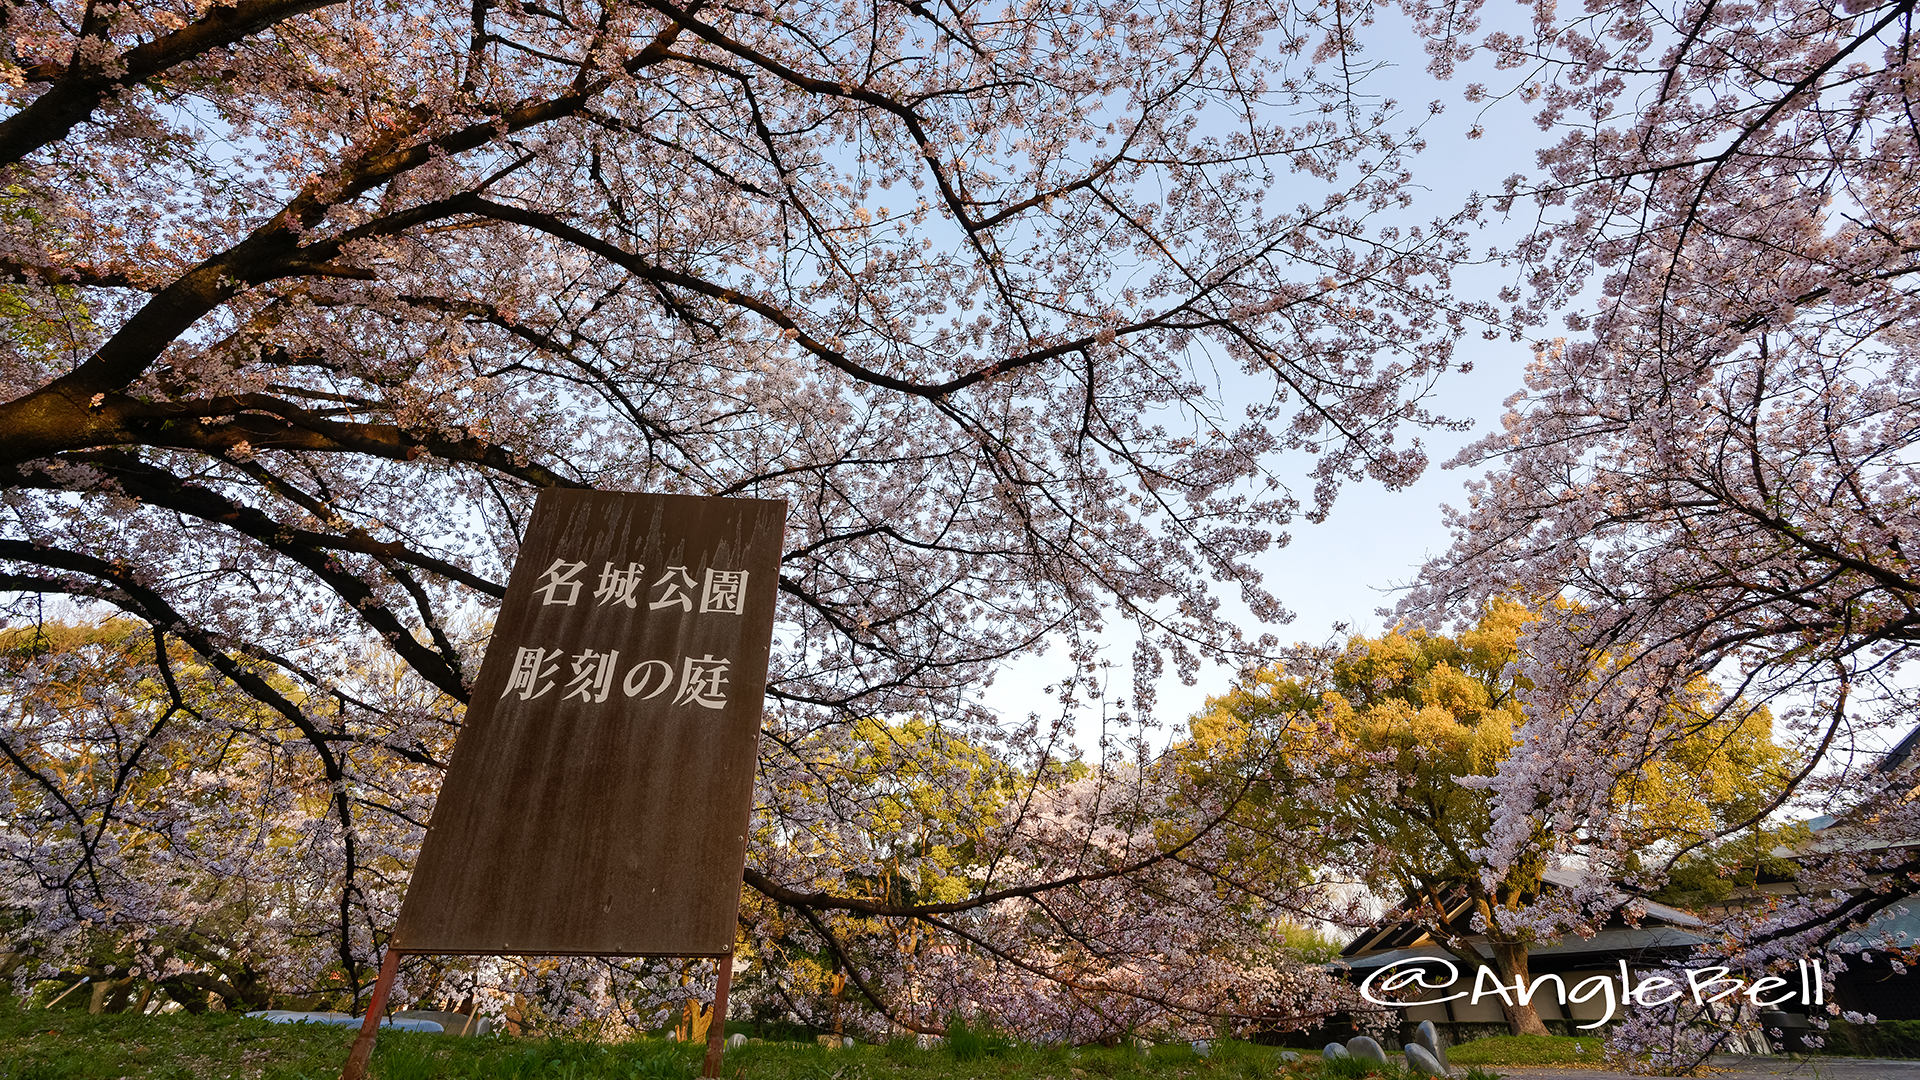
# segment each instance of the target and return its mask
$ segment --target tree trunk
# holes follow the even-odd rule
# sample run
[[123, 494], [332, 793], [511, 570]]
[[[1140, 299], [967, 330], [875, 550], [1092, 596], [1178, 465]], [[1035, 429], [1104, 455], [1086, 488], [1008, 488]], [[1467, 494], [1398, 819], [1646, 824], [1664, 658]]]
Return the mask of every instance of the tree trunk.
[[208, 1010], [209, 995], [215, 993], [211, 989], [176, 975], [162, 983], [161, 989], [169, 998], [177, 1003], [188, 1013], [194, 1015], [205, 1014]]
[[1515, 988], [1513, 1005], [1502, 1003], [1512, 1035], [1550, 1035], [1530, 999], [1523, 1004], [1517, 989], [1519, 985], [1531, 984], [1527, 946], [1522, 943], [1490, 942], [1494, 953], [1494, 964], [1501, 983]]
[[115, 1014], [125, 1010], [130, 990], [135, 980], [132, 975], [117, 979], [107, 977], [97, 978], [93, 985], [89, 1009], [90, 1014]]

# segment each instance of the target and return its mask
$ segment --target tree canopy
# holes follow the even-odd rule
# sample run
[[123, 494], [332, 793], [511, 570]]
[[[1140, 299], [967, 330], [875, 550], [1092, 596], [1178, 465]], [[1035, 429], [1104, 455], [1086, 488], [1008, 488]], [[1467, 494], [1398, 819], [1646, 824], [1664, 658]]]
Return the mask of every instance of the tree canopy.
[[[1543, 898], [1543, 875], [1568, 860], [1577, 868], [1595, 836], [1559, 833], [1542, 823], [1498, 874], [1483, 873], [1495, 806], [1487, 782], [1514, 750], [1527, 686], [1515, 676], [1521, 634], [1538, 613], [1511, 600], [1494, 603], [1473, 626], [1451, 636], [1405, 628], [1252, 672], [1193, 719], [1187, 752], [1197, 768], [1233, 760], [1255, 743], [1274, 747], [1277, 798], [1243, 806], [1275, 832], [1314, 837], [1320, 862], [1338, 880], [1358, 881], [1385, 906], [1386, 918], [1412, 921], [1471, 968], [1493, 966], [1505, 986], [1528, 977], [1528, 946], [1542, 942], [1529, 926], [1507, 921]], [[1588, 824], [1592, 833], [1625, 834], [1625, 845], [1653, 859], [1713, 840], [1775, 799], [1790, 779], [1787, 752], [1772, 741], [1771, 718], [1764, 710], [1747, 710], [1707, 724], [1614, 788], [1607, 816]], [[1547, 1034], [1531, 1003], [1504, 1003], [1514, 1034]], [[1718, 698], [1701, 684], [1670, 709], [1698, 714]], [[1489, 964], [1466, 939], [1482, 932], [1493, 954]], [[1614, 911], [1598, 911], [1573, 929], [1589, 932]], [[1628, 897], [1610, 889], [1618, 908]]]
[[[786, 823], [852, 804], [866, 778], [810, 756], [816, 734], [870, 718], [922, 715], [1028, 769], [1065, 751], [1057, 723], [989, 716], [979, 698], [1001, 661], [1059, 642], [1069, 703], [1100, 690], [1093, 640], [1114, 622], [1135, 628], [1137, 687], [1110, 696], [1118, 732], [1150, 706], [1157, 672], [1262, 655], [1274, 643], [1222, 614], [1221, 588], [1267, 620], [1283, 612], [1250, 563], [1297, 515], [1321, 516], [1349, 478], [1405, 484], [1425, 463], [1407, 429], [1435, 422], [1418, 403], [1477, 310], [1447, 296], [1448, 271], [1466, 252], [1460, 209], [1411, 227], [1405, 171], [1420, 134], [1341, 63], [1346, 24], [1315, 5], [867, 4], [257, 0], [217, 5], [53, 0], [7, 6], [6, 115], [0, 118], [0, 288], [10, 328], [0, 366], [0, 583], [28, 613], [47, 595], [108, 604], [145, 623], [279, 718], [272, 745], [304, 756], [303, 779], [334, 793], [314, 848], [334, 912], [331, 953], [364, 966], [391, 922], [401, 879], [379, 861], [411, 844], [430, 813], [437, 767], [535, 493], [555, 485], [781, 498], [790, 503], [763, 769], [763, 814]], [[824, 913], [855, 909], [926, 923], [936, 912], [865, 896], [858, 866], [826, 879], [770, 848], [757, 852], [747, 882], [825, 935]], [[1014, 890], [1157, 866], [1147, 853], [1095, 844], [974, 881], [973, 909]], [[109, 920], [151, 917], [61, 867], [36, 871], [81, 887], [64, 901]], [[357, 666], [366, 641], [390, 652], [411, 689], [376, 695]], [[1276, 471], [1286, 453], [1310, 457], [1298, 493]]]
[[[1438, 626], [1500, 595], [1563, 596], [1574, 602], [1528, 632], [1521, 671], [1532, 685], [1519, 747], [1500, 770], [1491, 859], [1499, 867], [1525, 850], [1536, 821], [1570, 833], [1605, 815], [1615, 785], [1690, 736], [1702, 718], [1677, 718], [1663, 706], [1701, 675], [1726, 680], [1729, 709], [1769, 703], [1805, 767], [1771, 810], [1839, 817], [1851, 838], [1830, 848], [1828, 899], [1795, 906], [1744, 940], [1753, 961], [1790, 963], [1914, 886], [1916, 865], [1885, 842], [1914, 836], [1911, 762], [1894, 778], [1878, 769], [1878, 753], [1913, 723], [1911, 681], [1901, 674], [1915, 647], [1914, 515], [1916, 252], [1913, 8], [1906, 4], [1596, 4], [1562, 19], [1545, 3], [1532, 33], [1505, 38], [1507, 62], [1530, 71], [1526, 91], [1551, 139], [1535, 173], [1511, 179], [1504, 204], [1536, 224], [1519, 257], [1538, 317], [1557, 316], [1565, 336], [1544, 336], [1501, 428], [1471, 445], [1455, 462], [1489, 471], [1452, 522], [1454, 546], [1427, 566], [1400, 611]], [[1623, 835], [1595, 855], [1622, 871], [1635, 861]]]
[[[755, 848], [746, 883], [834, 951], [838, 912], [937, 930], [984, 989], [1010, 964], [1070, 988], [1072, 956], [1220, 955], [1172, 948], [1229, 902], [1284, 910], [1297, 896], [1228, 874], [1244, 787], [1193, 792], [1131, 753], [1161, 677], [1273, 660], [1284, 610], [1253, 561], [1357, 478], [1402, 487], [1422, 471], [1427, 388], [1457, 366], [1462, 334], [1521, 335], [1564, 316], [1575, 340], [1542, 342], [1527, 405], [1467, 458], [1502, 465], [1410, 605], [1438, 623], [1500, 595], [1576, 594], [1584, 607], [1529, 634], [1527, 721], [1495, 779], [1495, 865], [1519, 857], [1537, 812], [1565, 831], [1605, 817], [1619, 782], [1699, 725], [1671, 722], [1663, 704], [1726, 664], [1748, 699], [1807, 698], [1779, 712], [1794, 735], [1830, 747], [1907, 645], [1912, 228], [1911, 5], [1598, 1], [1573, 14], [1536, 0], [1511, 27], [1470, 0], [1401, 4], [1439, 76], [1488, 58], [1513, 85], [1462, 89], [1476, 103], [1512, 92], [1564, 138], [1490, 199], [1414, 209], [1426, 121], [1369, 92], [1366, 33], [1390, 9], [1358, 3], [711, 3], [668, 0], [235, 0], [29, 0], [7, 4], [0, 67], [0, 584], [12, 614], [41, 619], [49, 598], [110, 607], [150, 628], [149, 681], [179, 657], [234, 706], [197, 717], [275, 765], [249, 775], [304, 803], [298, 869], [318, 921], [270, 926], [356, 992], [387, 928], [534, 494], [562, 484], [789, 501], [758, 813], [783, 840], [811, 828], [857, 834], [872, 777], [817, 754], [861, 723], [919, 716], [1042, 785], [955, 828], [992, 849], [957, 901], [874, 897], [869, 863], [820, 870], [777, 843]], [[94, 845], [22, 844], [7, 902], [139, 936], [162, 909]], [[9, 720], [9, 829], [28, 833], [69, 794], [26, 711]], [[1499, 251], [1525, 278], [1500, 298], [1456, 295], [1475, 225], [1533, 204], [1539, 228]], [[992, 716], [980, 696], [1002, 663], [1055, 644], [1057, 715]], [[622, 975], [559, 964], [557, 1013], [604, 1006]], [[1188, 1017], [1233, 1012], [1199, 959], [1164, 1008]], [[1052, 773], [1076, 716], [1112, 724], [1081, 778]], [[114, 744], [118, 768], [157, 768], [174, 720]], [[1110, 686], [1098, 643], [1120, 627], [1135, 641], [1128, 688]], [[167, 838], [193, 833], [203, 808], [187, 801], [133, 827]], [[877, 1014], [905, 1022], [884, 981], [849, 972]], [[989, 933], [954, 919], [1058, 902]], [[59, 961], [58, 933], [36, 921], [20, 943]], [[26, 664], [16, 695], [49, 694], [45, 667]], [[86, 713], [98, 735], [152, 712]]]

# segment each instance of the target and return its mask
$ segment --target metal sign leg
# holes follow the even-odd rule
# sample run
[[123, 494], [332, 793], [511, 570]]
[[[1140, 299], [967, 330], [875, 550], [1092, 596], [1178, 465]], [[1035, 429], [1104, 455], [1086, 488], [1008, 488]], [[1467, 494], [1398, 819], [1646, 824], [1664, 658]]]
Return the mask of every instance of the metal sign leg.
[[[719, 957], [719, 968], [713, 1012], [708, 1030], [707, 1048], [701, 1076], [711, 1080], [718, 1077], [725, 1041], [725, 1027], [728, 999], [733, 963], [732, 955]], [[357, 1078], [343, 1078], [343, 1080], [357, 1080]]]
[[361, 1029], [354, 1042], [342, 1074], [342, 1080], [364, 1080], [377, 1037], [380, 1022], [397, 970], [400, 952], [390, 947], [386, 953], [370, 999]]

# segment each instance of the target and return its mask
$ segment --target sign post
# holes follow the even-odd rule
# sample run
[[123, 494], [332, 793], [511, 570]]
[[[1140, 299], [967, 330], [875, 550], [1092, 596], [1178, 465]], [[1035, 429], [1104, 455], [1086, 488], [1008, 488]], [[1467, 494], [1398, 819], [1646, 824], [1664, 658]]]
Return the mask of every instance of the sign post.
[[447, 954], [713, 957], [721, 960], [705, 1075], [717, 1076], [777, 588], [786, 504], [777, 501], [547, 489], [532, 515], [372, 1000], [342, 1080], [361, 1080], [400, 954]]

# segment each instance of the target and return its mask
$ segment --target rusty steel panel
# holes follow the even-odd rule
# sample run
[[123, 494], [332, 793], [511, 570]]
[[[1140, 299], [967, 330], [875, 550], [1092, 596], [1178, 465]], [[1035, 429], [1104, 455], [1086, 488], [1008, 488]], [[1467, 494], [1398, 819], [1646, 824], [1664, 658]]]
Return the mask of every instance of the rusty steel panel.
[[405, 952], [713, 956], [732, 952], [782, 546], [785, 502], [549, 489], [539, 495], [391, 944]]

